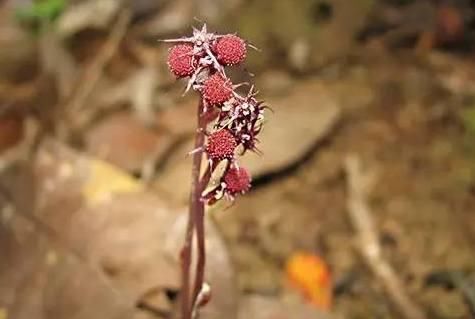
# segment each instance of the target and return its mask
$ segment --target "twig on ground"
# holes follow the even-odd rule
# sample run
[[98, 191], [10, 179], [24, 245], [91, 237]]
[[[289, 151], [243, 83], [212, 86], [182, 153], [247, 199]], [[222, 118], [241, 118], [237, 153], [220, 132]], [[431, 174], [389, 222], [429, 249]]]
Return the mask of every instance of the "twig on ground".
[[366, 172], [362, 170], [359, 158], [355, 156], [348, 156], [345, 161], [345, 168], [347, 176], [348, 192], [347, 209], [350, 220], [356, 232], [357, 242], [357, 248], [367, 264], [376, 277], [381, 281], [387, 294], [391, 300], [405, 318], [414, 319], [425, 319], [426, 316], [420, 307], [412, 301], [406, 292], [402, 283], [389, 263], [382, 257], [377, 232], [372, 218], [372, 214], [368, 202], [368, 196], [375, 179], [374, 171]]
[[131, 20], [131, 14], [129, 10], [125, 10], [120, 13], [114, 26], [107, 40], [92, 62], [88, 65], [82, 75], [77, 82], [77, 88], [75, 89], [64, 107], [64, 110], [69, 117], [69, 119], [77, 117], [78, 111], [82, 110], [86, 104], [87, 100], [103, 75], [105, 67], [113, 57], [126, 33], [128, 27]]

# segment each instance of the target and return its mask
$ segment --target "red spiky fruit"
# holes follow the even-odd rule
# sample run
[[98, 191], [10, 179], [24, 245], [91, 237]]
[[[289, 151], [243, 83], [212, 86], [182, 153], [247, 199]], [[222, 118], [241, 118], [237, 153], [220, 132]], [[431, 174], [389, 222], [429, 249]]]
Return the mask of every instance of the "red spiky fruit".
[[226, 188], [227, 192], [231, 195], [242, 193], [249, 191], [251, 184], [251, 177], [248, 171], [241, 167], [231, 166], [227, 171], [224, 176], [224, 183], [226, 184]]
[[219, 62], [225, 65], [235, 65], [241, 63], [245, 58], [247, 53], [247, 49], [246, 44], [244, 40], [237, 36], [232, 34], [228, 34], [218, 39], [216, 43], [213, 47], [213, 50]]
[[218, 105], [224, 103], [232, 97], [233, 88], [232, 84], [228, 79], [224, 79], [220, 74], [216, 73], [209, 77], [205, 82], [203, 86], [202, 93], [203, 97], [209, 104], [214, 105]]
[[211, 134], [208, 138], [206, 149], [206, 153], [210, 159], [220, 161], [226, 159], [230, 159], [234, 157], [235, 150], [237, 146], [237, 142], [235, 138], [231, 132], [226, 129], [222, 129]]
[[172, 47], [169, 51], [167, 63], [168, 63], [169, 69], [174, 75], [180, 78], [184, 77], [191, 76], [195, 70], [193, 58], [193, 46], [186, 44], [179, 44]]

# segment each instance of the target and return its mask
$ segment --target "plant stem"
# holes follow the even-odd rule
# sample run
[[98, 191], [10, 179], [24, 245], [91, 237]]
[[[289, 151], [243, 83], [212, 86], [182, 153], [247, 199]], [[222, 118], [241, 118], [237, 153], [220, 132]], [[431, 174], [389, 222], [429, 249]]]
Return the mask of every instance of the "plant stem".
[[[197, 236], [197, 240], [198, 256], [196, 268], [195, 281], [193, 292], [193, 304], [195, 303], [198, 296], [202, 288], [204, 280], [204, 275], [206, 260], [205, 233], [204, 213], [205, 209], [203, 201], [202, 200], [199, 208], [196, 212], [195, 221], [196, 232]], [[200, 194], [202, 194], [206, 187], [211, 177], [212, 172], [212, 168], [208, 166], [206, 171], [201, 179], [199, 184]]]
[[[199, 215], [201, 210], [204, 210], [204, 206], [201, 200], [201, 192], [200, 174], [202, 155], [202, 150], [193, 153], [192, 166], [192, 177], [188, 220], [185, 238], [185, 242], [181, 252], [182, 272], [182, 294], [181, 298], [182, 306], [182, 319], [191, 319], [192, 314], [193, 300], [190, 300], [191, 285], [190, 282], [190, 269], [192, 258], [192, 246], [194, 229], [196, 222], [195, 218]], [[204, 108], [202, 99], [200, 99], [198, 107], [197, 116], [198, 129], [195, 136], [195, 149], [201, 149], [204, 144], [204, 132], [206, 123], [202, 119], [203, 108]]]

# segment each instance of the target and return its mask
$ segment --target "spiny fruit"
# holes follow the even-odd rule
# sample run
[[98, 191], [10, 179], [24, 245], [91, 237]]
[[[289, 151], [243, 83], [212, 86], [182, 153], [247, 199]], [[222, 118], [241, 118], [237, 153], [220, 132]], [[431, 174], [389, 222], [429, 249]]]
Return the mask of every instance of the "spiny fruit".
[[203, 86], [202, 93], [204, 98], [209, 104], [214, 105], [218, 105], [224, 103], [232, 97], [233, 89], [232, 83], [228, 80], [223, 78], [219, 73], [215, 73], [206, 80]]
[[213, 50], [219, 62], [225, 65], [235, 65], [240, 63], [246, 58], [247, 50], [245, 41], [239, 37], [235, 35], [231, 34], [227, 34], [218, 39], [216, 43], [213, 48]]
[[237, 143], [235, 138], [230, 131], [226, 129], [221, 129], [223, 130], [216, 131], [209, 136], [206, 148], [206, 153], [210, 159], [220, 161], [226, 159], [230, 159], [234, 157], [234, 153], [237, 146]]
[[179, 44], [172, 47], [169, 51], [168, 60], [167, 62], [170, 70], [175, 76], [180, 77], [184, 77], [191, 76], [195, 70], [193, 59], [193, 46], [186, 44]]
[[232, 195], [249, 191], [251, 184], [251, 178], [249, 172], [245, 169], [241, 167], [233, 166], [226, 171], [224, 178], [224, 182], [226, 185], [226, 189], [229, 194]]

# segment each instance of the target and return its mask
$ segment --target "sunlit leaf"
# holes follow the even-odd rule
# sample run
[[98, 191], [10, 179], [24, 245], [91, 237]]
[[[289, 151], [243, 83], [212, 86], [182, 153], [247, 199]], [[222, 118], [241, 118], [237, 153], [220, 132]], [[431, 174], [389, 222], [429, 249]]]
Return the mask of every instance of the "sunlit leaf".
[[87, 201], [91, 203], [100, 201], [108, 198], [112, 193], [127, 193], [140, 191], [142, 189], [142, 185], [131, 176], [110, 164], [97, 160], [91, 160], [89, 165], [89, 175], [83, 187], [83, 193]]

